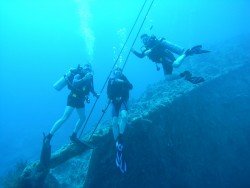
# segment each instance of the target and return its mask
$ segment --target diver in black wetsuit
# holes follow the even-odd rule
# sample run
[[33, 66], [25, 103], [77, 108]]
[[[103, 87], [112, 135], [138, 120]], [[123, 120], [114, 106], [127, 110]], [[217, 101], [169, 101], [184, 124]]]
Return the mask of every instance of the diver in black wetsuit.
[[76, 124], [75, 128], [70, 138], [72, 142], [80, 143], [80, 141], [77, 137], [77, 134], [81, 127], [85, 121], [86, 117], [85, 116], [85, 100], [89, 101], [88, 96], [90, 92], [96, 97], [100, 96], [95, 92], [93, 84], [93, 75], [92, 68], [90, 64], [85, 64], [84, 67], [78, 67], [77, 69], [71, 70], [71, 76], [67, 78], [68, 85], [68, 89], [72, 92], [68, 95], [67, 104], [65, 111], [62, 117], [57, 121], [55, 123], [50, 131], [50, 132], [46, 137], [47, 140], [50, 141], [52, 137], [55, 133], [71, 115], [74, 109], [76, 109], [77, 113], [78, 113], [79, 119]]
[[[126, 162], [125, 162], [123, 150], [124, 150], [123, 135], [124, 132], [126, 127], [127, 122], [128, 104], [129, 96], [129, 92], [132, 88], [133, 90], [133, 85], [129, 82], [125, 75], [122, 74], [122, 70], [119, 68], [115, 68], [113, 72], [113, 75], [109, 80], [107, 88], [107, 92], [108, 98], [111, 103], [112, 107], [112, 114], [113, 120], [112, 118], [113, 135], [116, 142], [116, 163], [117, 167], [121, 170], [122, 173], [125, 173], [127, 168]], [[120, 115], [120, 123], [118, 123], [118, 119]]]
[[[144, 33], [141, 37], [142, 42], [144, 45], [144, 50], [140, 53], [136, 51], [133, 49], [131, 50], [136, 56], [140, 58], [144, 58], [146, 56], [151, 60], [157, 64], [162, 64], [162, 66], [164, 71], [165, 79], [171, 81], [169, 80], [173, 80], [183, 78], [195, 84], [203, 82], [205, 80], [201, 77], [192, 77], [192, 75], [189, 71], [185, 71], [182, 73], [177, 75], [173, 73], [173, 68], [175, 68], [179, 67], [187, 56], [191, 56], [197, 54], [207, 53], [210, 51], [204, 50], [203, 50], [201, 45], [195, 46], [193, 48], [186, 50], [178, 46], [166, 41], [164, 38], [160, 39], [158, 39], [154, 36], [150, 36]], [[180, 56], [176, 59], [173, 54], [174, 53]], [[159, 70], [158, 66], [156, 70]]]

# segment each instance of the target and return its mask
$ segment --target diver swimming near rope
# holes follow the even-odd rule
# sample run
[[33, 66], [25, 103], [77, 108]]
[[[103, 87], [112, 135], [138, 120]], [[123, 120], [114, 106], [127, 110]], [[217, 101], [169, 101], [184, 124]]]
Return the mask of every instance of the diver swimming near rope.
[[92, 69], [91, 64], [86, 64], [82, 67], [80, 66], [79, 65], [77, 69], [71, 69], [69, 73], [67, 74], [61, 79], [56, 83], [54, 84], [54, 88], [58, 90], [61, 90], [64, 86], [68, 85], [68, 89], [72, 92], [68, 95], [67, 104], [65, 111], [62, 117], [57, 121], [55, 123], [50, 131], [50, 132], [46, 137], [46, 138], [49, 142], [57, 130], [63, 125], [70, 116], [74, 110], [75, 108], [78, 114], [79, 118], [77, 122], [73, 132], [71, 136], [70, 135], [70, 140], [74, 143], [82, 144], [82, 140], [81, 142], [77, 137], [77, 134], [80, 129], [85, 121], [85, 100], [88, 104], [89, 102], [88, 96], [90, 92], [97, 98], [100, 96], [96, 93], [94, 89], [93, 82], [93, 73]]
[[[173, 74], [173, 69], [176, 68], [180, 67], [186, 57], [198, 54], [201, 54], [210, 52], [210, 51], [202, 49], [202, 45], [198, 45], [186, 50], [178, 46], [167, 41], [163, 38], [159, 39], [157, 39], [154, 35], [150, 36], [146, 34], [142, 34], [144, 35], [141, 35], [141, 40], [143, 44], [143, 47], [142, 52], [137, 52], [136, 50], [132, 49], [131, 50], [137, 57], [142, 58], [146, 57], [146, 56], [151, 60], [157, 64], [162, 64], [163, 69], [165, 77], [165, 79], [169, 81], [178, 79], [183, 78], [190, 82], [194, 84], [198, 84], [199, 83], [204, 82], [204, 78], [200, 77], [193, 77], [191, 73], [188, 71], [184, 71], [183, 73], [179, 74]], [[176, 58], [175, 58], [174, 54], [180, 55], [178, 56], [180, 57]], [[159, 68], [157, 65], [157, 70], [159, 70]]]

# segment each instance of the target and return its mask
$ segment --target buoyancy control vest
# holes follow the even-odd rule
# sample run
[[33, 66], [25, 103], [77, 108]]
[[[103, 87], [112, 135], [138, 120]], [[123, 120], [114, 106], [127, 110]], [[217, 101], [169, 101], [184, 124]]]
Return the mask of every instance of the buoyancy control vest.
[[92, 86], [93, 88], [93, 79], [91, 79], [78, 86], [74, 86], [73, 83], [74, 77], [78, 74], [82, 77], [80, 78], [84, 78], [85, 74], [83, 74], [79, 72], [75, 71], [77, 72], [72, 73], [68, 78], [67, 81], [68, 85], [68, 89], [71, 90], [71, 94], [75, 94], [78, 97], [84, 97], [89, 94], [89, 91], [90, 93]]
[[109, 82], [108, 83], [107, 92], [109, 99], [114, 100], [117, 98], [120, 98], [125, 101], [128, 100], [129, 96], [129, 92], [133, 87], [133, 86], [123, 74], [119, 79], [123, 80], [125, 82], [120, 82], [116, 81], [116, 78], [110, 78]]
[[147, 46], [145, 51], [151, 49], [151, 52], [147, 55], [149, 59], [156, 63], [162, 63], [164, 61], [173, 62], [175, 61], [175, 57], [174, 56], [166, 47], [164, 43], [165, 38], [161, 39], [157, 39], [155, 36], [154, 40], [151, 40], [151, 42], [150, 46]]

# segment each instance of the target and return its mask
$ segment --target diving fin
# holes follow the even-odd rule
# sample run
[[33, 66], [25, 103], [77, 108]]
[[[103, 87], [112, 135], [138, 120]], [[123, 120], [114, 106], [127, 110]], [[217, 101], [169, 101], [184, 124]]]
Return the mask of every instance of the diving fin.
[[44, 143], [48, 143], [49, 144], [53, 136], [53, 135], [49, 133], [49, 134], [45, 136], [44, 132], [43, 134], [44, 138], [43, 141]]
[[187, 50], [186, 50], [185, 54], [188, 56], [191, 56], [196, 54], [200, 54], [212, 52], [207, 50], [202, 49], [202, 45], [198, 45], [196, 46], [195, 46]]
[[50, 164], [51, 152], [51, 148], [50, 141], [51, 137], [49, 135], [50, 139], [49, 140], [47, 135], [46, 137], [44, 133], [43, 135], [43, 141], [42, 150], [40, 156], [40, 166], [43, 168], [49, 168]]
[[192, 77], [192, 73], [189, 71], [185, 71], [179, 74], [181, 75], [178, 75], [182, 78], [185, 78], [187, 80], [191, 78]]
[[116, 156], [116, 165], [123, 174], [126, 173], [127, 169], [127, 165], [125, 159], [124, 161], [124, 157], [121, 151], [117, 151]]
[[95, 147], [91, 144], [85, 141], [81, 140], [78, 138], [77, 137], [75, 133], [73, 133], [70, 137], [71, 142], [78, 145], [83, 146], [89, 149], [95, 149]]
[[122, 142], [117, 141], [116, 144], [116, 161], [115, 159], [116, 165], [123, 174], [126, 173], [127, 169], [127, 166], [123, 152], [124, 147], [122, 143]]
[[181, 73], [180, 76], [182, 78], [183, 78], [188, 81], [194, 84], [198, 84], [203, 82], [206, 80], [202, 77], [195, 77], [191, 75], [193, 74], [189, 71], [185, 71]]
[[198, 84], [203, 82], [206, 80], [202, 77], [190, 77], [189, 79], [185, 79], [188, 81], [194, 84]]

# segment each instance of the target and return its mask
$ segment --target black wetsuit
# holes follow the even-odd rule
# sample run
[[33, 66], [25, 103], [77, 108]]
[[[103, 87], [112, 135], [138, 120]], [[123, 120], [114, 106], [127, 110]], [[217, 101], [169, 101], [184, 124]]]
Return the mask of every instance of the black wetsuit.
[[[119, 114], [120, 110], [128, 110], [127, 108], [127, 104], [129, 97], [129, 92], [133, 87], [133, 86], [124, 75], [120, 75], [122, 76], [119, 78], [110, 78], [108, 84], [107, 89], [107, 93], [108, 97], [112, 102], [113, 109], [112, 111], [112, 115], [117, 117]], [[118, 79], [122, 80], [123, 82], [118, 81]]]
[[[172, 74], [173, 68], [173, 63], [176, 59], [173, 53], [180, 55], [184, 52], [184, 50], [176, 46], [169, 43], [162, 39], [163, 40], [159, 40], [155, 38], [154, 40], [151, 40], [151, 42], [149, 46], [145, 46], [146, 48], [145, 50], [140, 53], [135, 51], [133, 52], [137, 57], [142, 58], [146, 56], [151, 60], [156, 63], [158, 63], [162, 64], [165, 76], [166, 75]], [[146, 55], [145, 52], [150, 49], [151, 51], [150, 53]]]
[[68, 87], [71, 91], [69, 95], [68, 94], [67, 105], [68, 106], [75, 108], [84, 108], [85, 105], [84, 104], [86, 97], [89, 93], [90, 92], [96, 95], [96, 92], [94, 91], [93, 82], [93, 77], [89, 79], [84, 79], [84, 78], [83, 74], [82, 76], [78, 74], [74, 76], [74, 79], [71, 84], [68, 84]]

